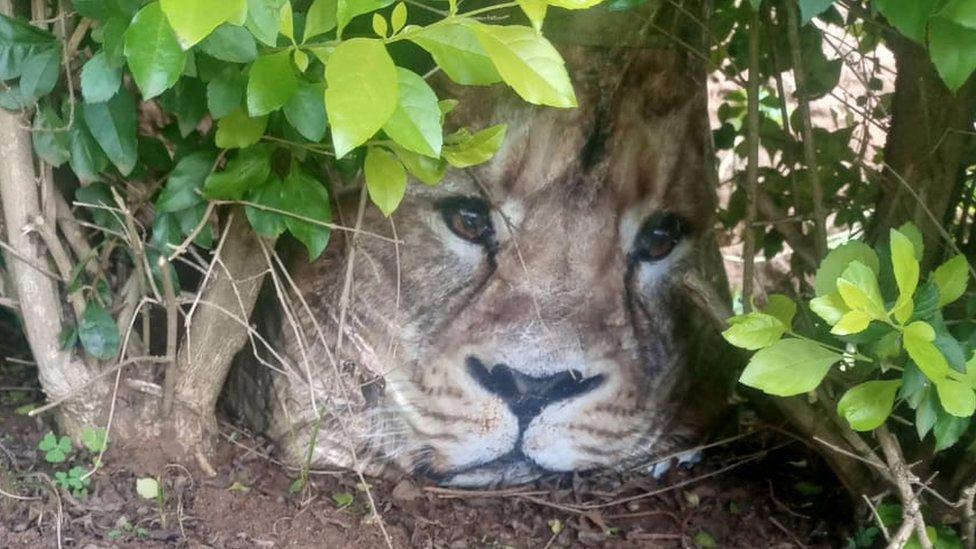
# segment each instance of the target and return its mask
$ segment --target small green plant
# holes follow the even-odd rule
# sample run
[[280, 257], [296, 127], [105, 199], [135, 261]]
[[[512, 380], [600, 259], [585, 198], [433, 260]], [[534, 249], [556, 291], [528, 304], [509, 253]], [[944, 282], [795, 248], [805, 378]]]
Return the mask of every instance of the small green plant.
[[873, 249], [862, 242], [850, 242], [830, 251], [819, 267], [814, 284], [816, 296], [808, 302], [808, 308], [816, 315], [809, 336], [796, 332], [793, 327], [798, 305], [783, 295], [772, 295], [763, 310], [733, 317], [723, 335], [733, 345], [756, 352], [741, 375], [740, 382], [775, 396], [786, 397], [810, 392], [819, 388], [834, 366], [839, 364], [837, 380], [844, 392], [836, 409], [854, 431], [870, 431], [882, 425], [901, 402], [915, 413], [915, 423], [920, 439], [933, 432], [937, 451], [955, 444], [968, 426], [976, 406], [976, 359], [968, 341], [960, 341], [953, 335], [943, 315], [944, 308], [960, 298], [965, 291], [969, 274], [967, 260], [959, 254], [937, 268], [920, 285], [919, 260], [922, 255], [921, 233], [911, 224], [890, 231], [890, 246]]
[[151, 477], [143, 477], [136, 480], [136, 491], [138, 495], [144, 499], [156, 501], [162, 527], [165, 528], [166, 524], [164, 509], [164, 492], [161, 484], [157, 478]]
[[355, 499], [353, 494], [349, 492], [336, 492], [331, 495], [331, 498], [335, 504], [339, 509], [344, 509], [349, 507], [353, 504]]
[[66, 461], [73, 450], [70, 438], [66, 436], [57, 437], [54, 433], [49, 431], [42, 439], [37, 447], [40, 451], [45, 452], [44, 458], [48, 463], [55, 464], [62, 463]]
[[88, 494], [88, 489], [91, 483], [91, 478], [85, 475], [89, 472], [86, 468], [79, 466], [75, 466], [66, 472], [62, 471], [55, 472], [55, 480], [57, 484], [72, 494], [75, 498], [86, 498]]

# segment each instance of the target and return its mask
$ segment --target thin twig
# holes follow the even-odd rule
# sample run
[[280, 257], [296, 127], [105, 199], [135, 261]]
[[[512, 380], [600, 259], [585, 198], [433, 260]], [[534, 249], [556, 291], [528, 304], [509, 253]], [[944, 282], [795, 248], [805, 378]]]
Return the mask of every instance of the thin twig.
[[752, 227], [757, 215], [757, 203], [756, 190], [758, 186], [758, 173], [760, 137], [759, 132], [759, 23], [758, 8], [749, 8], [750, 14], [748, 41], [748, 74], [747, 97], [748, 102], [747, 119], [747, 138], [748, 151], [747, 168], [744, 185], [748, 202], [743, 239], [743, 254], [742, 303], [744, 312], [749, 313], [752, 309], [753, 288], [755, 283], [755, 258], [756, 244], [755, 239], [756, 231]]
[[901, 548], [905, 544], [901, 540], [906, 524], [913, 526], [922, 549], [932, 549], [932, 544], [928, 537], [917, 494], [912, 490], [911, 486], [917, 479], [905, 462], [898, 442], [883, 423], [875, 432], [892, 475], [902, 503], [904, 525], [889, 544], [888, 548]]
[[178, 374], [177, 355], [177, 338], [179, 303], [175, 294], [170, 265], [166, 258], [160, 257], [158, 261], [158, 267], [162, 274], [162, 281], [167, 322], [166, 343], [166, 358], [167, 364], [164, 379], [162, 410], [162, 417], [170, 417], [172, 412], [176, 379]]

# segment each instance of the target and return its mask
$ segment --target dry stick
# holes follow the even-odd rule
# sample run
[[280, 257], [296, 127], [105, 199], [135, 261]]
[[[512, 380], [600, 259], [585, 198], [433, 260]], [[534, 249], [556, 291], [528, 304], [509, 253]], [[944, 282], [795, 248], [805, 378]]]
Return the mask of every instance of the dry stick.
[[752, 226], [757, 217], [757, 201], [756, 192], [758, 185], [759, 135], [759, 20], [757, 8], [750, 8], [750, 15], [748, 41], [748, 75], [747, 96], [748, 100], [747, 123], [748, 164], [745, 179], [745, 188], [748, 204], [746, 216], [743, 249], [743, 258], [742, 303], [744, 312], [749, 313], [752, 309], [752, 297], [755, 280], [755, 230]]
[[890, 543], [892, 538], [887, 528], [873, 503], [866, 494], [862, 494], [862, 497], [868, 506], [886, 541]]
[[[28, 341], [38, 366], [40, 380], [46, 394], [56, 399], [71, 393], [74, 387], [91, 379], [90, 372], [73, 352], [61, 349], [57, 336], [62, 330], [62, 306], [57, 284], [27, 266], [44, 264], [44, 253], [34, 238], [23, 231], [41, 212], [29, 132], [21, 130], [22, 116], [17, 114], [0, 110], [0, 200], [9, 246], [4, 246], [8, 253], [8, 267], [17, 299], [31, 307], [24, 307], [23, 322]], [[12, 17], [13, 11], [10, 0], [0, 0], [0, 13]], [[94, 412], [79, 403], [79, 409], [73, 411], [75, 416], [86, 416]], [[96, 388], [93, 396], [101, 394], [101, 388]], [[75, 417], [82, 422], [90, 417]], [[12, 259], [26, 259], [26, 264]]]
[[162, 274], [162, 281], [167, 322], [166, 343], [166, 356], [167, 363], [164, 380], [162, 410], [162, 417], [170, 417], [172, 412], [176, 379], [178, 374], [178, 367], [176, 359], [179, 304], [176, 298], [169, 261], [164, 257], [159, 257], [158, 266]]
[[960, 501], [962, 508], [962, 533], [965, 549], [976, 549], [976, 512], [974, 512], [974, 499], [976, 499], [976, 484], [973, 484], [963, 489]]
[[808, 169], [806, 170], [812, 194], [815, 226], [815, 247], [818, 257], [825, 257], [827, 249], [826, 228], [826, 217], [823, 204], [823, 192], [819, 176], [809, 101], [806, 95], [806, 86], [801, 46], [800, 42], [796, 0], [785, 0], [787, 36], [790, 47], [796, 91], [797, 108], [800, 116], [803, 144], [804, 159]]
[[[884, 424], [874, 430], [895, 481], [903, 507], [903, 522], [913, 526], [918, 536], [920, 544], [923, 549], [932, 549], [932, 545], [928, 537], [920, 507], [920, 502], [911, 486], [917, 480], [904, 461], [898, 441], [890, 432]], [[904, 523], [903, 526], [889, 544], [888, 548], [899, 548], [903, 547], [900, 537], [905, 529]]]

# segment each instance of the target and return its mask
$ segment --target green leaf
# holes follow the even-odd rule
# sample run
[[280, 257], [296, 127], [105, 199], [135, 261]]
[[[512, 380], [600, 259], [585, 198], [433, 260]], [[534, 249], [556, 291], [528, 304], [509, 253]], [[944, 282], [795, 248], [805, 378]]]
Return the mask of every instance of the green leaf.
[[222, 0], [218, 2], [202, 2], [198, 0], [160, 0], [161, 8], [176, 34], [183, 49], [187, 50], [205, 38], [224, 22], [231, 22], [237, 25], [243, 25], [247, 12], [247, 0]]
[[13, 18], [0, 14], [0, 80], [7, 80], [20, 77], [26, 60], [40, 52], [51, 50], [60, 50], [56, 46], [57, 41], [54, 35], [39, 29], [22, 20]]
[[939, 294], [938, 307], [942, 307], [955, 301], [964, 294], [968, 281], [969, 274], [968, 270], [969, 266], [967, 261], [964, 255], [960, 254], [955, 256], [938, 267], [932, 275], [932, 279], [938, 288]]
[[51, 92], [56, 84], [60, 73], [61, 51], [57, 48], [49, 48], [38, 51], [30, 56], [24, 63], [20, 81], [20, 93], [26, 101], [33, 101]]
[[391, 12], [391, 25], [393, 33], [398, 33], [405, 26], [408, 15], [408, 11], [406, 5], [403, 1], [399, 1]]
[[354, 495], [348, 492], [338, 492], [332, 494], [331, 498], [336, 505], [340, 509], [348, 507], [353, 504], [354, 500]]
[[762, 310], [763, 313], [776, 317], [787, 329], [791, 326], [797, 310], [796, 304], [793, 300], [786, 296], [781, 294], [772, 294], [768, 296], [766, 305]]
[[841, 296], [838, 292], [834, 292], [823, 295], [810, 300], [809, 305], [811, 310], [831, 325], [837, 324], [850, 309], [843, 300]]
[[85, 350], [94, 357], [104, 360], [113, 359], [118, 352], [121, 336], [118, 327], [110, 314], [96, 302], [92, 301], [87, 306], [81, 320], [78, 330], [79, 338]]
[[566, 9], [575, 10], [585, 9], [600, 4], [604, 0], [548, 0], [548, 3], [553, 6], [561, 7]]
[[218, 147], [226, 149], [248, 147], [258, 142], [264, 134], [268, 121], [268, 116], [250, 117], [240, 108], [218, 121], [215, 137], [215, 142]]
[[951, 20], [960, 25], [976, 29], [976, 4], [968, 0], [950, 0], [942, 9], [939, 13], [939, 15]]
[[215, 159], [215, 155], [207, 151], [196, 151], [180, 159], [170, 174], [165, 185], [156, 202], [156, 209], [160, 212], [174, 212], [200, 204], [204, 199], [200, 192], [205, 180], [211, 172]]
[[326, 80], [325, 103], [329, 122], [332, 128], [332, 139], [337, 159], [341, 158], [373, 136], [390, 118], [396, 109], [398, 89], [396, 69], [382, 41], [373, 39], [354, 38], [340, 43], [329, 59], [326, 69]]
[[357, 16], [375, 11], [391, 4], [394, 0], [338, 0], [337, 5], [337, 26], [340, 37], [343, 30], [350, 21]]
[[921, 400], [916, 410], [916, 414], [915, 425], [919, 440], [923, 440], [932, 429], [936, 422], [940, 409], [936, 393], [930, 389], [926, 389], [925, 395]]
[[320, 142], [325, 134], [328, 123], [323, 99], [324, 87], [321, 83], [310, 84], [302, 83], [291, 98], [284, 106], [283, 111], [288, 122], [305, 138], [313, 142]]
[[[324, 223], [331, 223], [331, 208], [327, 189], [318, 181], [294, 166], [281, 187], [281, 203], [284, 210], [295, 215]], [[319, 257], [329, 242], [331, 232], [328, 227], [310, 222], [294, 216], [285, 216], [285, 224], [292, 235], [306, 246], [310, 261]]]
[[214, 58], [234, 63], [248, 63], [254, 61], [257, 56], [257, 47], [253, 35], [244, 28], [224, 23], [200, 43], [201, 50]]
[[814, 17], [825, 11], [833, 4], [833, 0], [798, 0], [801, 18], [801, 25], [804, 25], [811, 21]]
[[876, 272], [860, 261], [855, 260], [844, 270], [841, 276], [837, 281], [837, 289], [846, 305], [853, 310], [862, 312], [873, 319], [886, 320], [887, 315], [877, 279]]
[[337, 25], [336, 13], [337, 15], [338, 0], [315, 0], [308, 10], [306, 16], [303, 42], [308, 42], [309, 39], [333, 30]]
[[473, 166], [487, 161], [498, 151], [504, 140], [508, 125], [500, 124], [480, 131], [470, 136], [459, 143], [454, 143], [444, 146], [442, 150], [443, 157], [454, 167], [461, 168]]
[[128, 175], [135, 166], [138, 158], [137, 151], [137, 120], [136, 105], [133, 97], [127, 90], [123, 90], [108, 101], [99, 103], [83, 103], [82, 110], [85, 121], [92, 136], [123, 176]]
[[281, 10], [287, 0], [247, 0], [248, 7], [246, 27], [258, 40], [267, 45], [272, 47], [276, 46], [281, 24]]
[[440, 182], [446, 172], [447, 162], [441, 158], [433, 158], [415, 153], [394, 145], [393, 150], [397, 157], [406, 168], [410, 174], [425, 184], [430, 185], [435, 185]]
[[937, 452], [953, 446], [962, 436], [966, 431], [970, 423], [970, 418], [960, 418], [944, 412], [941, 412], [932, 431], [936, 440], [935, 451]]
[[269, 237], [277, 238], [286, 230], [285, 215], [280, 212], [285, 210], [281, 197], [283, 183], [273, 174], [265, 185], [249, 190], [245, 200], [251, 204], [245, 206], [245, 213], [252, 227], [258, 234]]
[[182, 73], [186, 64], [187, 55], [181, 48], [176, 35], [170, 27], [157, 1], [147, 5], [138, 12], [129, 27], [125, 32], [125, 40], [124, 53], [131, 73], [143, 96], [143, 100], [147, 100], [158, 95], [175, 84]]
[[893, 313], [897, 321], [903, 324], [911, 317], [914, 305], [913, 296], [918, 284], [919, 276], [919, 265], [913, 245], [909, 238], [897, 230], [891, 228], [890, 235], [891, 259], [895, 278], [899, 291], [899, 297], [893, 309]]
[[533, 28], [538, 32], [541, 31], [544, 19], [549, 5], [547, 0], [518, 0], [518, 5], [532, 24]]
[[76, 116], [74, 127], [70, 131], [69, 135], [71, 156], [69, 162], [71, 169], [79, 179], [83, 183], [99, 179], [99, 174], [107, 166], [108, 160], [102, 150], [91, 136], [82, 116]]
[[921, 261], [924, 253], [924, 238], [919, 228], [915, 224], [909, 221], [899, 226], [898, 231], [910, 240], [914, 250], [916, 260]]
[[247, 88], [247, 99], [248, 111], [251, 116], [264, 115], [280, 108], [289, 100], [297, 88], [299, 83], [298, 77], [291, 60], [290, 52], [286, 50], [259, 57], [252, 65]]
[[103, 451], [107, 445], [107, 434], [105, 428], [97, 428], [85, 427], [82, 433], [82, 442], [90, 452], [95, 453]]
[[140, 0], [74, 0], [72, 3], [73, 8], [82, 16], [97, 20], [102, 21], [117, 17], [131, 18], [143, 2]]
[[901, 380], [875, 380], [862, 383], [851, 388], [844, 394], [838, 403], [837, 408], [838, 414], [845, 418], [854, 431], [869, 431], [881, 426], [891, 414], [896, 394], [901, 384]]
[[367, 189], [371, 200], [381, 211], [387, 217], [394, 211], [400, 203], [405, 193], [407, 182], [406, 171], [395, 155], [386, 150], [379, 147], [368, 147], [364, 165], [364, 172]]
[[163, 96], [165, 107], [176, 116], [181, 136], [185, 137], [195, 130], [207, 112], [206, 105], [206, 88], [199, 79], [186, 77], [179, 80], [176, 85]]
[[738, 347], [751, 350], [761, 349], [769, 346], [781, 339], [787, 328], [778, 318], [768, 314], [754, 312], [734, 317], [729, 320], [730, 327], [721, 334], [731, 344]]
[[149, 477], [138, 478], [136, 482], [136, 491], [138, 495], [144, 499], [148, 499], [150, 500], [158, 498], [160, 493], [160, 489], [158, 481], [155, 478]]
[[43, 102], [36, 111], [31, 134], [33, 141], [33, 147], [36, 155], [49, 164], [56, 167], [60, 166], [70, 159], [69, 142], [69, 134], [64, 122], [47, 102]]
[[207, 177], [204, 184], [204, 196], [214, 199], [241, 200], [248, 190], [259, 187], [267, 181], [271, 170], [271, 148], [264, 146], [256, 146], [240, 150], [236, 157], [229, 161], [223, 171], [214, 173]]
[[971, 417], [976, 409], [976, 394], [969, 385], [955, 380], [946, 378], [935, 383], [940, 402], [947, 413], [957, 417]]
[[117, 16], [106, 21], [101, 27], [102, 40], [103, 50], [110, 65], [121, 68], [125, 63], [124, 47], [125, 43], [125, 33], [129, 26], [131, 17], [121, 18]]
[[293, 61], [300, 72], [304, 73], [309, 65], [309, 58], [307, 54], [302, 50], [297, 48], [293, 48], [292, 53]]
[[500, 82], [502, 78], [488, 54], [482, 46], [473, 30], [462, 23], [448, 20], [440, 24], [424, 27], [409, 35], [409, 39], [427, 51], [436, 63], [452, 81], [464, 85], [487, 85]]
[[495, 26], [473, 22], [469, 24], [505, 82], [515, 90], [522, 98], [530, 103], [565, 108], [577, 106], [575, 94], [561, 57], [552, 45], [542, 36], [530, 28], [519, 26]]
[[904, 328], [903, 335], [903, 345], [910, 357], [924, 374], [931, 380], [936, 382], [946, 377], [949, 370], [947, 361], [934, 345], [935, 331], [928, 323], [921, 321], [915, 321]]
[[420, 76], [406, 69], [397, 68], [398, 93], [399, 97], [396, 109], [390, 118], [383, 127], [383, 131], [391, 138], [404, 148], [424, 155], [436, 158], [440, 156], [443, 138], [441, 124], [441, 113], [436, 94]]
[[929, 50], [931, 59], [943, 81], [950, 90], [954, 92], [963, 86], [976, 67], [976, 29], [964, 26], [941, 16], [934, 16], [929, 21]]
[[375, 34], [381, 38], [387, 38], [388, 26], [386, 19], [382, 15], [378, 13], [374, 13], [372, 20], [372, 27]]
[[814, 284], [814, 288], [818, 296], [822, 296], [836, 292], [838, 279], [851, 262], [857, 260], [871, 268], [875, 273], [879, 272], [879, 260], [876, 253], [868, 245], [858, 241], [850, 241], [830, 251], [822, 261], [817, 271]]
[[740, 377], [739, 382], [776, 396], [791, 396], [804, 393], [815, 389], [826, 375], [833, 364], [841, 360], [842, 355], [826, 349], [811, 341], [791, 338], [781, 340], [755, 353]]
[[920, 43], [924, 43], [926, 24], [930, 16], [942, 0], [914, 0], [910, 1], [900, 0], [875, 0], [873, 4], [897, 30], [906, 36]]
[[207, 84], [207, 107], [214, 119], [220, 119], [240, 109], [245, 94], [246, 82], [242, 73], [237, 67], [227, 66]]
[[872, 319], [866, 314], [860, 311], [850, 310], [843, 314], [834, 325], [831, 330], [831, 333], [837, 335], [850, 335], [859, 333], [867, 329]]
[[81, 73], [81, 86], [83, 96], [86, 102], [100, 102], [107, 101], [115, 95], [121, 85], [122, 75], [121, 69], [113, 66], [109, 63], [104, 51], [100, 51], [85, 63]]

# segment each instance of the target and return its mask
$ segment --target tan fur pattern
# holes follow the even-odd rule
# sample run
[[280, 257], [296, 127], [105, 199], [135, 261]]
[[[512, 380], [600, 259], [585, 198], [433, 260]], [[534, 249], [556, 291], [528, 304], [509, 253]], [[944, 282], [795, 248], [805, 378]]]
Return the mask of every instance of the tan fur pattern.
[[[504, 87], [465, 89], [444, 85], [443, 97], [460, 97], [461, 106], [448, 122], [476, 129], [507, 122], [509, 138], [491, 163], [470, 170], [452, 170], [438, 187], [412, 182], [400, 208], [388, 221], [373, 206], [366, 207], [362, 229], [400, 242], [336, 231], [324, 258], [314, 263], [297, 260], [291, 272], [310, 310], [296, 301], [292, 319], [298, 330], [285, 321], [281, 337], [289, 364], [274, 379], [268, 432], [294, 460], [303, 462], [312, 443], [312, 465], [423, 472], [443, 482], [473, 485], [513, 483], [533, 478], [544, 472], [627, 466], [644, 461], [695, 435], [697, 415], [684, 406], [690, 379], [689, 359], [695, 331], [691, 307], [679, 288], [681, 276], [701, 261], [703, 236], [710, 227], [714, 199], [707, 178], [707, 129], [701, 83], [683, 56], [672, 51], [594, 50], [564, 49], [581, 108], [562, 110], [527, 106]], [[522, 427], [503, 400], [478, 384], [465, 366], [472, 356], [488, 366], [502, 364], [536, 379], [571, 370], [604, 381], [590, 392], [548, 405]], [[458, 195], [481, 197], [490, 203], [499, 247], [494, 256], [451, 233], [437, 209], [440, 199]], [[679, 214], [691, 227], [690, 233], [667, 259], [654, 263], [628, 262], [637, 229], [649, 215], [662, 212]], [[355, 225], [359, 193], [338, 203], [344, 225]], [[348, 307], [341, 309], [351, 245], [355, 248]], [[341, 350], [335, 353], [341, 316], [344, 327]]]

